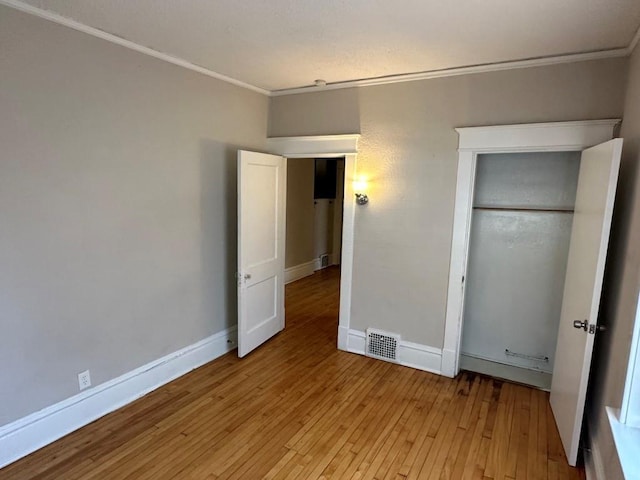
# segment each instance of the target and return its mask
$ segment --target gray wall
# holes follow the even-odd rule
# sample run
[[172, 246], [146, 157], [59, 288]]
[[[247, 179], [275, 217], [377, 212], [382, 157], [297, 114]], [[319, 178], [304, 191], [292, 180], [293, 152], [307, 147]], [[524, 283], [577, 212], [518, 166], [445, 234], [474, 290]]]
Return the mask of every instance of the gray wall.
[[592, 372], [589, 411], [589, 433], [592, 449], [598, 451], [605, 467], [605, 479], [610, 480], [623, 479], [604, 406], [620, 408], [629, 358], [630, 345], [640, 285], [640, 75], [640, 49], [636, 48], [630, 63], [627, 92], [624, 107], [624, 119], [620, 134], [624, 139], [623, 151], [605, 279], [600, 322], [608, 327], [606, 331], [598, 334]]
[[271, 98], [269, 134], [275, 136], [361, 132], [357, 169], [370, 177], [370, 204], [356, 211], [352, 317], [351, 327], [362, 330], [370, 326], [400, 333], [404, 339], [438, 348], [442, 348], [452, 228], [458, 139], [453, 127], [621, 117], [627, 66], [627, 59], [604, 60], [428, 80], [353, 89], [277, 97]]
[[297, 266], [314, 260], [314, 186], [315, 160], [311, 158], [307, 159], [299, 159], [295, 158], [287, 160], [287, 205], [285, 263], [286, 268]]
[[268, 101], [264, 96], [189, 71], [5, 7], [0, 7], [0, 333], [0, 426], [79, 392], [77, 373], [90, 368], [94, 386], [229, 327], [236, 323], [235, 281], [236, 245], [236, 147], [261, 149], [265, 147]]

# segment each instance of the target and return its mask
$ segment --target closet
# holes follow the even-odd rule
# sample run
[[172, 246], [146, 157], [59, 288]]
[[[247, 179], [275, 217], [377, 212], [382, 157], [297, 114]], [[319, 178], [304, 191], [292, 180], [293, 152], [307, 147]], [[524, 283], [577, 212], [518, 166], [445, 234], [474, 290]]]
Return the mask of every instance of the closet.
[[580, 152], [541, 152], [537, 153], [513, 153], [479, 154], [477, 160], [469, 245], [460, 364], [462, 369], [475, 371], [543, 388], [550, 389], [558, 332], [580, 162]]

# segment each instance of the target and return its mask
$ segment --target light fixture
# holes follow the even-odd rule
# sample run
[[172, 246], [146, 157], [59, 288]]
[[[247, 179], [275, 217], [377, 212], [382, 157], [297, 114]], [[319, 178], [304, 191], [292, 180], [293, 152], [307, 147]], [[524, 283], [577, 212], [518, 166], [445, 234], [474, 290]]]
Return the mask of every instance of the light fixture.
[[367, 184], [366, 180], [362, 177], [361, 177], [353, 182], [353, 188], [355, 193], [356, 201], [357, 205], [363, 205], [367, 204], [369, 200], [367, 194], [365, 193], [367, 189]]
[[357, 205], [363, 205], [367, 204], [369, 200], [367, 194], [355, 193]]

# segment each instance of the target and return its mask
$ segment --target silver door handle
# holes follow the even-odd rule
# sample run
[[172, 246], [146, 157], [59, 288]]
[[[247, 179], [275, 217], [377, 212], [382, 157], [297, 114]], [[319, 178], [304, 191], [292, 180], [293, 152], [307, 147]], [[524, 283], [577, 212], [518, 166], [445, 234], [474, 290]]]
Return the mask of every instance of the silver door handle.
[[573, 327], [577, 329], [582, 329], [585, 331], [587, 331], [589, 326], [588, 320], [584, 320], [582, 321], [578, 320], [574, 320], [573, 323]]

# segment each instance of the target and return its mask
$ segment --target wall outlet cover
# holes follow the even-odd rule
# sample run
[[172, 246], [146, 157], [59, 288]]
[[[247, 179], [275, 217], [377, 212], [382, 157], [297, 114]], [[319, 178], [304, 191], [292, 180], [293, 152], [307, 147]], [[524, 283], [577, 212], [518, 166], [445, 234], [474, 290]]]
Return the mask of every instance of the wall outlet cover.
[[78, 374], [78, 378], [79, 386], [80, 390], [83, 390], [91, 386], [90, 370], [85, 371]]

